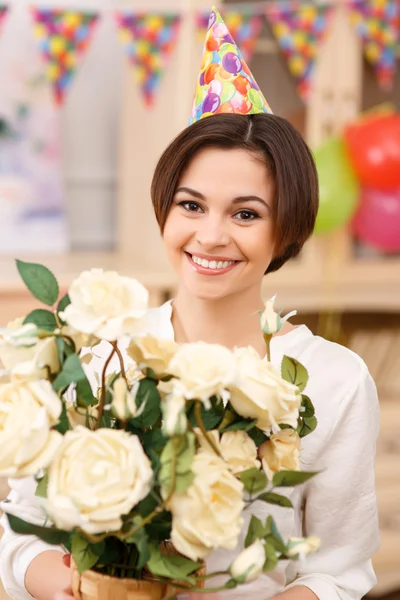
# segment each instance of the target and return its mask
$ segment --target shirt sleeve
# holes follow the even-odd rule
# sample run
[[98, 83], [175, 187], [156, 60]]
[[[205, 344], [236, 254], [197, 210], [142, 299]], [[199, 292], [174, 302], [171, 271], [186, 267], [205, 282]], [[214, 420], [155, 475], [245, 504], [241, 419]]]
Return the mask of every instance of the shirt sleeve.
[[375, 385], [365, 365], [360, 359], [360, 375], [355, 386], [339, 406], [337, 415], [331, 414], [336, 423], [329, 437], [325, 442], [320, 457], [315, 466], [319, 473], [304, 486], [303, 534], [319, 536], [321, 543], [320, 551], [310, 555], [299, 567], [296, 579], [284, 589], [289, 589], [296, 586], [305, 586], [312, 590], [320, 600], [359, 600], [376, 585], [376, 579], [370, 559], [379, 547], [380, 541], [376, 502], [374, 469], [376, 442], [379, 429], [379, 406]]
[[[65, 554], [65, 550], [61, 547], [48, 544], [31, 535], [22, 535], [14, 533], [9, 526], [7, 517], [4, 513], [0, 520], [4, 532], [0, 540], [0, 578], [7, 594], [14, 600], [33, 600], [31, 596], [25, 587], [25, 576], [28, 566], [35, 557], [44, 551], [55, 550]], [[45, 516], [35, 496], [36, 484], [34, 478], [26, 478], [21, 480], [9, 480], [11, 491], [6, 501], [0, 503], [1, 510], [17, 516], [29, 522], [44, 526]]]

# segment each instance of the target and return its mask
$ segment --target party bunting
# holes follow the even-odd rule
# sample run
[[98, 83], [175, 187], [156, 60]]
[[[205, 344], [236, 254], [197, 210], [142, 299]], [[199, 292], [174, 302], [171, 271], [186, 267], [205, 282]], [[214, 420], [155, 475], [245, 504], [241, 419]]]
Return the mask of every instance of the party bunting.
[[374, 67], [378, 82], [385, 90], [392, 87], [394, 74], [396, 69], [397, 53], [397, 46], [399, 39], [400, 13], [400, 2], [396, 0], [350, 0], [348, 7], [351, 21], [362, 41], [366, 57]]
[[41, 52], [47, 64], [47, 76], [53, 86], [54, 95], [57, 104], [63, 104], [67, 90], [70, 85], [78, 65], [87, 49], [98, 19], [98, 14], [67, 11], [57, 9], [45, 9], [33, 8], [34, 28], [35, 35], [39, 42]]
[[269, 5], [266, 10], [266, 15], [272, 27], [275, 36], [288, 63], [289, 68], [297, 83], [298, 93], [305, 102], [309, 99], [313, 73], [319, 45], [324, 42], [333, 10], [333, 6], [306, 4], [295, 0], [293, 1], [275, 2]]
[[133, 64], [136, 74], [146, 105], [150, 106], [154, 103], [155, 93], [177, 40], [181, 19], [179, 14], [123, 14], [117, 13], [117, 20], [120, 38], [124, 45], [129, 59]]
[[[239, 47], [243, 57], [248, 63], [251, 59], [254, 52], [255, 43], [260, 33], [263, 19], [263, 15], [256, 9], [243, 11], [224, 11], [223, 15], [225, 23], [229, 30], [235, 42]], [[207, 31], [209, 16], [209, 11], [207, 12], [198, 12], [196, 16], [196, 28], [199, 39], [203, 40]]]

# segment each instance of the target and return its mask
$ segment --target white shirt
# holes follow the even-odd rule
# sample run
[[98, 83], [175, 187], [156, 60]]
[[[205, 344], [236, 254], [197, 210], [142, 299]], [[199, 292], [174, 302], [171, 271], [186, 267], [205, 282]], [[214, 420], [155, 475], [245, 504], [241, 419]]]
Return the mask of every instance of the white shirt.
[[[281, 508], [257, 501], [246, 513], [243, 534], [235, 551], [220, 550], [213, 552], [207, 561], [208, 572], [224, 570], [242, 547], [251, 513], [264, 520], [271, 513], [284, 540], [290, 536], [315, 535], [321, 539], [321, 548], [317, 553], [310, 555], [304, 564], [282, 561], [273, 574], [263, 576], [254, 582], [223, 593], [230, 600], [246, 597], [256, 600], [265, 600], [285, 589], [299, 585], [307, 586], [322, 600], [359, 600], [375, 585], [376, 581], [370, 558], [379, 548], [379, 535], [374, 478], [375, 445], [379, 427], [379, 407], [375, 385], [362, 359], [346, 348], [314, 335], [304, 324], [284, 335], [273, 337], [271, 345], [271, 360], [278, 368], [284, 354], [297, 359], [309, 370], [309, 380], [305, 392], [313, 402], [318, 420], [317, 429], [302, 440], [301, 457], [301, 469], [320, 473], [302, 486], [290, 489], [289, 494], [295, 509]], [[7, 592], [13, 600], [32, 600], [24, 585], [25, 573], [30, 562], [41, 552], [55, 548], [33, 537], [13, 534], [4, 515], [1, 522], [5, 532], [0, 544], [0, 576]], [[10, 503], [3, 505], [3, 509], [31, 522], [44, 524], [44, 515], [35, 496], [36, 484], [32, 477], [19, 480], [11, 480]], [[148, 332], [163, 338], [173, 339], [174, 335], [171, 320], [171, 302], [148, 312]], [[110, 350], [108, 343], [104, 342], [93, 349], [96, 356], [86, 369], [92, 385], [96, 387], [94, 372], [99, 373]], [[111, 361], [110, 372], [117, 365]]]

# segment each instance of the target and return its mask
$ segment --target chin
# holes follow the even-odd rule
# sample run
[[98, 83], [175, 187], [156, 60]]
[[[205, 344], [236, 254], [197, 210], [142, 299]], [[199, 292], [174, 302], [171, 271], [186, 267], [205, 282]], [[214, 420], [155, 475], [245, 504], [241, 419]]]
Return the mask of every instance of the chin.
[[221, 286], [213, 284], [209, 285], [197, 285], [192, 282], [187, 282], [185, 286], [189, 294], [194, 297], [201, 300], [207, 301], [212, 301], [221, 300], [231, 295], [235, 290], [225, 288]]

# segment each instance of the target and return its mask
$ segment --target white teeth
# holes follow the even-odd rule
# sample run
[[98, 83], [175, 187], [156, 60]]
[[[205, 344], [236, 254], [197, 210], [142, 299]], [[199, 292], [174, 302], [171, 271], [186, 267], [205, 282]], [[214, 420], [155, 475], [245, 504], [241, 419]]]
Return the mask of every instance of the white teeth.
[[205, 259], [202, 259], [194, 255], [191, 255], [192, 260], [197, 264], [203, 267], [203, 268], [218, 269], [223, 269], [235, 263], [237, 261], [209, 261]]

